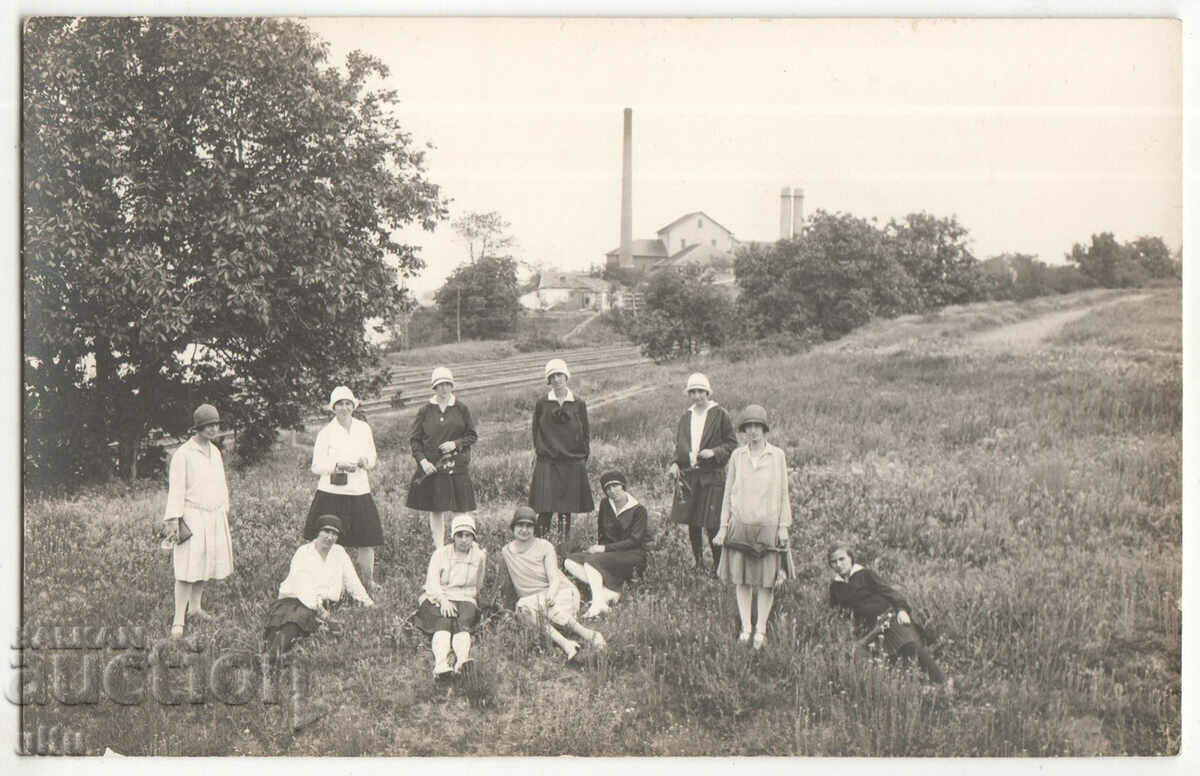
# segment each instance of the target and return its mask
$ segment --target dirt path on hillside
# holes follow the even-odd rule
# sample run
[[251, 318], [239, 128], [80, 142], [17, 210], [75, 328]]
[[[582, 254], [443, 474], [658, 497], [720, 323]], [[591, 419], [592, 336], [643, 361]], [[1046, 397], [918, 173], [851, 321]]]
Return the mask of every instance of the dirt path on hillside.
[[1077, 308], [1050, 313], [1027, 320], [1004, 325], [974, 335], [968, 339], [972, 345], [991, 350], [1025, 349], [1055, 335], [1066, 325], [1082, 318], [1094, 311], [1117, 304], [1139, 301], [1149, 297], [1148, 293], [1134, 296], [1123, 297]]

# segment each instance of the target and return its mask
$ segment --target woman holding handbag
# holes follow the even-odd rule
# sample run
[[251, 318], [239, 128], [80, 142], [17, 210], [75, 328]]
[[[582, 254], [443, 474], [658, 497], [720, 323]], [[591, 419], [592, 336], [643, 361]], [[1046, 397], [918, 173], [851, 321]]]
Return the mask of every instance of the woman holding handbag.
[[739, 443], [727, 411], [710, 398], [712, 391], [707, 376], [695, 372], [688, 379], [685, 390], [691, 404], [680, 419], [676, 429], [674, 459], [667, 473], [675, 482], [675, 496], [671, 512], [674, 522], [687, 525], [696, 570], [703, 570], [703, 534], [707, 533], [713, 561], [712, 570], [715, 576], [722, 549], [712, 541], [720, 525], [720, 513], [723, 500], [727, 461]]
[[[738, 421], [738, 430], [745, 435], [747, 443], [734, 451], [729, 461], [720, 518], [720, 529], [712, 542], [724, 548], [718, 568], [718, 578], [735, 585], [741, 630], [738, 639], [739, 643], [753, 642], [753, 649], [760, 649], [765, 645], [766, 625], [773, 603], [775, 587], [794, 575], [789, 543], [789, 529], [792, 519], [785, 456], [782, 450], [765, 441], [769, 426], [765, 408], [752, 404], [744, 409]], [[757, 599], [757, 612], [753, 611]]]
[[478, 439], [475, 422], [467, 406], [457, 399], [453, 392], [455, 385], [453, 374], [447, 367], [437, 367], [432, 372], [430, 385], [435, 395], [417, 411], [410, 436], [411, 451], [417, 467], [409, 487], [406, 503], [408, 508], [429, 513], [429, 526], [435, 551], [446, 544], [447, 515], [459, 516], [477, 509], [469, 467], [471, 448]]
[[367, 472], [376, 466], [377, 454], [371, 429], [366, 422], [352, 416], [359, 403], [349, 387], [337, 386], [330, 395], [329, 408], [335, 416], [318, 434], [314, 444], [311, 472], [320, 476], [316, 493], [310, 507], [302, 537], [311, 542], [319, 533], [318, 520], [325, 515], [336, 515], [342, 523], [338, 543], [347, 548], [353, 548], [363, 582], [370, 593], [377, 594], [381, 588], [374, 580], [375, 548], [383, 543], [382, 529], [379, 514], [372, 496]]
[[227, 578], [233, 571], [232, 546], [228, 518], [229, 494], [220, 450], [214, 443], [220, 432], [220, 419], [216, 408], [209, 404], [201, 404], [193, 413], [193, 436], [172, 454], [169, 470], [169, 488], [164, 516], [166, 523], [166, 542], [173, 547], [173, 562], [175, 581], [172, 638], [182, 638], [187, 615], [203, 619], [211, 617], [202, 607], [202, 595], [205, 581]]

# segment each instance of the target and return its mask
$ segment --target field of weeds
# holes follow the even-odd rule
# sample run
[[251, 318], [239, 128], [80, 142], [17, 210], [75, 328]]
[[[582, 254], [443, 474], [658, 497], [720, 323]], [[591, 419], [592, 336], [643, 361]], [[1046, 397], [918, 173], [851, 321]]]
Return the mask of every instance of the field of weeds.
[[[491, 620], [477, 640], [478, 676], [448, 692], [434, 691], [428, 645], [405, 621], [414, 608], [430, 551], [426, 527], [402, 506], [411, 469], [404, 420], [383, 421], [375, 428], [382, 461], [372, 480], [387, 536], [376, 561], [384, 591], [374, 609], [340, 608], [331, 627], [304, 646], [313, 697], [330, 709], [324, 720], [293, 734], [285, 704], [222, 702], [202, 678], [223, 654], [258, 652], [262, 617], [287, 569], [315, 484], [306, 447], [281, 447], [266, 465], [231, 475], [236, 573], [207, 594], [215, 620], [190, 627], [191, 659], [178, 646], [155, 654], [174, 699], [151, 681], [156, 668], [123, 667], [115, 679], [147, 691], [139, 703], [62, 703], [55, 698], [84, 686], [83, 652], [109, 660], [119, 651], [28, 649], [63, 684], [24, 708], [24, 728], [58, 723], [80, 732], [88, 753], [292, 755], [890, 755], [930, 756], [1168, 755], [1180, 747], [1182, 406], [1180, 290], [1159, 289], [1137, 298], [1075, 295], [1074, 303], [1111, 302], [1028, 347], [978, 349], [971, 334], [1042, 311], [1045, 302], [960, 309], [922, 321], [902, 321], [903, 337], [887, 337], [889, 322], [809, 354], [732, 364], [710, 360], [579, 379], [573, 387], [590, 401], [639, 384], [656, 388], [594, 409], [592, 474], [619, 465], [650, 512], [657, 539], [648, 573], [601, 624], [611, 648], [573, 667], [508, 616]], [[756, 654], [736, 646], [736, 612], [731, 589], [693, 573], [684, 533], [662, 522], [670, 495], [663, 477], [687, 372], [707, 371], [719, 402], [734, 410], [753, 400], [766, 405], [773, 421], [770, 437], [789, 457], [798, 576], [777, 594], [767, 648]], [[27, 633], [56, 626], [141, 626], [149, 644], [169, 631], [172, 583], [168, 559], [151, 537], [165, 502], [165, 483], [25, 503], [23, 615]], [[835, 538], [849, 538], [864, 561], [905, 591], [936, 640], [932, 649], [958, 686], [954, 694], [928, 688], [917, 674], [849, 657], [847, 622], [827, 609], [824, 549]], [[525, 497], [531, 464], [528, 419], [534, 395], [473, 398], [482, 437], [474, 455], [483, 543], [496, 563], [510, 510]], [[594, 517], [575, 519], [581, 537], [594, 530]]]

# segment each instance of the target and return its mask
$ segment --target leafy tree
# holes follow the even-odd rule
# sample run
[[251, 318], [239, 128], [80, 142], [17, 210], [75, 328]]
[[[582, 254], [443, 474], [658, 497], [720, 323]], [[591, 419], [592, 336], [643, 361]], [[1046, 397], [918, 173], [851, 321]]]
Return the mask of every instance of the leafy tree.
[[110, 440], [119, 444], [119, 472], [130, 476], [137, 447], [150, 428], [184, 432], [195, 404], [209, 400], [238, 428], [239, 451], [251, 458], [274, 439], [276, 427], [293, 427], [339, 381], [369, 392], [383, 377], [367, 378], [377, 364], [363, 325], [402, 302], [395, 275], [416, 273], [423, 265], [415, 247], [395, 242], [393, 232], [414, 222], [429, 230], [446, 212], [438, 187], [425, 179], [423, 155], [391, 115], [397, 94], [368, 88], [368, 80], [387, 71], [379, 61], [356, 51], [347, 57], [344, 71], [327, 65], [327, 46], [301, 23], [280, 19], [32, 18], [23, 30], [23, 173], [24, 371], [26, 474], [52, 481], [92, 474]]
[[633, 338], [644, 354], [659, 362], [696, 353], [709, 346], [720, 346], [725, 340], [732, 325], [733, 307], [727, 292], [713, 284], [711, 274], [696, 266], [662, 269], [651, 276], [645, 290], [646, 314], [640, 315], [634, 325]]
[[497, 211], [478, 212], [472, 211], [453, 221], [451, 226], [468, 245], [471, 262], [484, 257], [504, 254], [516, 244], [516, 238], [509, 233], [512, 224]]
[[520, 309], [518, 300], [520, 295], [516, 261], [509, 257], [482, 256], [473, 262], [460, 265], [435, 294], [435, 303], [444, 326], [451, 331], [460, 332], [459, 340], [463, 337], [481, 339], [515, 331], [517, 319]]
[[755, 245], [741, 251], [735, 262], [735, 274], [740, 287], [739, 308], [754, 334], [759, 337], [775, 333], [802, 335], [817, 333], [826, 339], [837, 337], [877, 316], [892, 316], [914, 308], [918, 295], [913, 281], [897, 260], [884, 232], [865, 220], [841, 213], [833, 214], [817, 210], [803, 236], [765, 246]]
[[1142, 236], [1127, 245], [1132, 259], [1136, 261], [1151, 278], [1157, 279], [1179, 277], [1179, 266], [1173, 258], [1170, 251], [1162, 238], [1154, 236]]
[[1066, 255], [1067, 260], [1077, 266], [1082, 274], [1096, 285], [1103, 287], [1125, 287], [1137, 285], [1140, 279], [1137, 272], [1133, 271], [1133, 260], [1127, 248], [1119, 244], [1111, 232], [1091, 235], [1091, 245], [1086, 247], [1078, 243], [1074, 244], [1070, 253]]
[[968, 248], [968, 231], [953, 218], [939, 218], [924, 212], [908, 214], [902, 221], [890, 220], [885, 231], [898, 260], [915, 284], [918, 296], [914, 310], [929, 310], [952, 304], [961, 304], [982, 299], [984, 294], [984, 282], [976, 260]]

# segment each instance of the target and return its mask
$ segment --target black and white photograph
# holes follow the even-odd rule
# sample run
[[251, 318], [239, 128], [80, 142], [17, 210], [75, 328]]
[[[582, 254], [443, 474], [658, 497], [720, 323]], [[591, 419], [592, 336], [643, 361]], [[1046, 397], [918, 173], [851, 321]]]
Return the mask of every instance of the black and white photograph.
[[1184, 372], [1185, 24], [1174, 17], [941, 18], [344, 16], [29, 14], [20, 20], [15, 201], [20, 298], [14, 304], [21, 457], [13, 459], [12, 620], [5, 733], [23, 764], [57, 758], [249, 757], [469, 758], [544, 772], [566, 763], [515, 758], [649, 758], [638, 767], [760, 762], [749, 758], [873, 758], [870, 769], [927, 757], [1162, 766], [1194, 744], [1184, 697], [1185, 530]]

